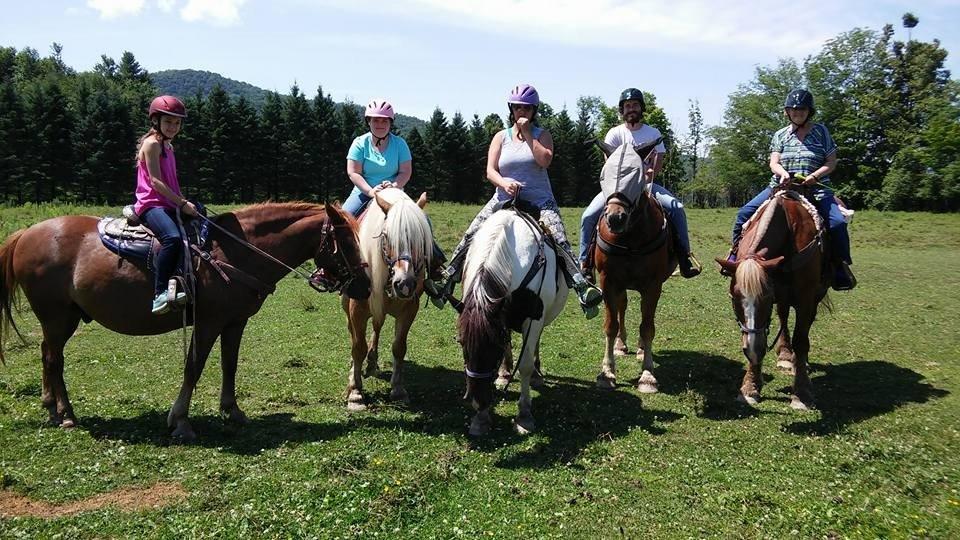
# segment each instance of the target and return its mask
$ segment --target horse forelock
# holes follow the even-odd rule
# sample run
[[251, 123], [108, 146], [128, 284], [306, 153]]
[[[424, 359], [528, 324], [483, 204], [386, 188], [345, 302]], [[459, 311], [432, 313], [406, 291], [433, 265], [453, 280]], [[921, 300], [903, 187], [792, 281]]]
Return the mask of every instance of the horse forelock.
[[407, 197], [394, 202], [386, 218], [384, 230], [388, 233], [389, 248], [394, 254], [409, 253], [415, 265], [428, 268], [431, 263], [433, 238], [429, 223], [423, 210], [413, 201]]
[[749, 301], [754, 302], [758, 299], [768, 294], [767, 286], [768, 278], [767, 273], [756, 259], [752, 258], [741, 261], [738, 265], [735, 276], [736, 283], [742, 295]]

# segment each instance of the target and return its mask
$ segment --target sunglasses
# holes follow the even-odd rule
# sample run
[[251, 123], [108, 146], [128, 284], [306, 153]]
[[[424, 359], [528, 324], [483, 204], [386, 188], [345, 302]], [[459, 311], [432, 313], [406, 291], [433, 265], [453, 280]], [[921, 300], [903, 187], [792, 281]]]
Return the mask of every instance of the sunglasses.
[[513, 104], [512, 107], [515, 110], [532, 110], [535, 108], [531, 105], [525, 104]]

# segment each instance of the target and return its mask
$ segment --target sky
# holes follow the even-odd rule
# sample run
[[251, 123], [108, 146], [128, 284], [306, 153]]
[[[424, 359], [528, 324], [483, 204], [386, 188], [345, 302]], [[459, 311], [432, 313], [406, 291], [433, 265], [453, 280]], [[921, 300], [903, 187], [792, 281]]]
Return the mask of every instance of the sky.
[[907, 40], [900, 18], [908, 10], [920, 19], [912, 37], [922, 40], [939, 39], [949, 54], [946, 67], [956, 74], [960, 68], [960, 0], [851, 0], [791, 2], [676, 0], [393, 0], [382, 2], [347, 0], [0, 0], [4, 15], [0, 23], [0, 46], [32, 47], [45, 57], [54, 41], [62, 44], [64, 62], [80, 71], [92, 69], [103, 53], [116, 59], [129, 50], [146, 70], [200, 69], [286, 94], [295, 82], [310, 99], [320, 86], [337, 101], [350, 100], [363, 105], [374, 98], [387, 98], [398, 112], [427, 119], [438, 106], [449, 116], [459, 110], [468, 120], [474, 114], [505, 113], [505, 98], [517, 83], [535, 84], [542, 99], [558, 110], [566, 106], [574, 116], [578, 96], [599, 96], [614, 106], [622, 88], [637, 87], [654, 94], [678, 135], [686, 134], [690, 100], [698, 101], [706, 125], [720, 125], [729, 94], [752, 79], [757, 66], [774, 66], [780, 58], [801, 59], [820, 50], [826, 41], [856, 27], [880, 30], [886, 22], [894, 25], [897, 39]]

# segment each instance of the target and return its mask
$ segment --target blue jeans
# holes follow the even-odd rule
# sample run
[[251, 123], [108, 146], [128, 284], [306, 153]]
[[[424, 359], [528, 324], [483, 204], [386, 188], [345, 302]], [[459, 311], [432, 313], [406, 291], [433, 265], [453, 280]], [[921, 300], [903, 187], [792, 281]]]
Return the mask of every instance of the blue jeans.
[[[850, 249], [850, 241], [846, 222], [830, 189], [815, 188], [813, 203], [821, 217], [828, 222], [832, 255], [836, 259], [840, 259], [848, 264], [852, 264]], [[747, 203], [738, 211], [733, 230], [733, 243], [738, 242], [742, 232], [742, 227], [765, 201], [771, 197], [772, 189], [768, 187]]]
[[342, 209], [355, 217], [359, 216], [371, 199], [366, 194], [361, 192], [357, 187], [354, 187], [342, 205]]
[[[682, 203], [663, 187], [657, 184], [653, 184], [652, 193], [666, 213], [667, 217], [678, 237], [682, 254], [686, 254], [691, 252], [688, 227], [685, 212]], [[598, 222], [605, 207], [606, 199], [602, 192], [597, 194], [584, 211], [581, 218], [580, 235], [579, 257], [581, 264], [587, 260], [589, 248], [593, 242]]]
[[146, 210], [140, 217], [143, 221], [156, 236], [161, 244], [161, 248], [155, 259], [155, 268], [154, 272], [155, 284], [155, 295], [160, 294], [166, 290], [168, 282], [180, 262], [182, 254], [182, 241], [179, 228], [175, 218], [175, 210], [159, 207], [154, 207]]

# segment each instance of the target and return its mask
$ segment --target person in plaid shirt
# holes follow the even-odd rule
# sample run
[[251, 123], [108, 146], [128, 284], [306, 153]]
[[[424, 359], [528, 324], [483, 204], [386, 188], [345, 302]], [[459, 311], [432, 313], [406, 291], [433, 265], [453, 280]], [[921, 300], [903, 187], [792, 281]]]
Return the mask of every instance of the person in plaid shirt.
[[775, 132], [771, 140], [769, 166], [773, 174], [768, 186], [738, 211], [733, 230], [733, 248], [727, 259], [732, 262], [736, 260], [736, 248], [740, 239], [742, 227], [756, 211], [763, 202], [770, 198], [772, 191], [778, 184], [790, 182], [793, 176], [803, 177], [802, 184], [813, 186], [814, 200], [811, 201], [828, 224], [830, 235], [830, 243], [835, 272], [833, 286], [837, 290], [850, 290], [856, 285], [856, 280], [849, 268], [852, 263], [850, 252], [850, 243], [846, 222], [832, 191], [829, 174], [835, 169], [837, 162], [837, 147], [825, 125], [811, 122], [816, 111], [812, 94], [808, 90], [798, 88], [791, 91], [784, 101], [784, 111], [791, 124]]

